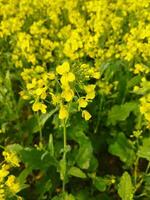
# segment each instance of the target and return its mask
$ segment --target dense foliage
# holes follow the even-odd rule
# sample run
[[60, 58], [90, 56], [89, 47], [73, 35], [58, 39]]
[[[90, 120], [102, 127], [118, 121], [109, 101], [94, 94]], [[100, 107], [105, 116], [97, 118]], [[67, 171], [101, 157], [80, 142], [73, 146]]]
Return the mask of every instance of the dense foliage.
[[150, 128], [150, 0], [28, 0], [0, 0], [0, 62], [1, 66], [0, 75], [0, 155], [0, 200], [102, 200], [130, 200], [134, 199], [145, 200], [150, 200], [150, 138], [149, 134]]

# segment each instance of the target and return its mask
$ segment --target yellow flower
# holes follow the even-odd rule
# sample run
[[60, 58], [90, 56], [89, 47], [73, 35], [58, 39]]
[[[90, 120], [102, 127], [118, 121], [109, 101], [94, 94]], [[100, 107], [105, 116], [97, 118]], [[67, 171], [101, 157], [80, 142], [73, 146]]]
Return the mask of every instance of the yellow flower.
[[95, 92], [94, 88], [95, 90], [95, 85], [91, 84], [92, 85], [88, 85], [84, 87], [85, 90], [87, 94], [86, 97], [86, 99], [94, 99], [95, 95]]
[[91, 118], [91, 114], [86, 110], [83, 110], [82, 113], [82, 117], [87, 121]]
[[75, 79], [75, 75], [71, 72], [63, 74], [60, 80], [62, 85], [64, 86], [68, 86], [69, 82], [73, 82]]
[[19, 92], [19, 93], [22, 98], [22, 99], [27, 100], [30, 98], [25, 92], [26, 91], [23, 91]]
[[42, 113], [46, 113], [46, 108], [48, 107], [44, 104], [40, 102], [35, 102], [32, 107], [33, 111], [35, 111], [35, 112], [40, 110]]
[[68, 118], [69, 114], [67, 109], [66, 106], [62, 105], [60, 108], [59, 113], [59, 119], [63, 120]]
[[56, 105], [61, 101], [61, 98], [59, 94], [58, 95], [56, 94], [50, 93], [52, 97], [52, 102], [55, 106]]
[[87, 94], [88, 93], [93, 92], [95, 88], [95, 85], [91, 84], [92, 85], [88, 85], [84, 87], [84, 88]]
[[69, 87], [69, 83], [66, 75], [65, 73], [61, 78], [60, 80], [63, 87], [66, 86], [64, 87]]
[[0, 200], [6, 200], [5, 194], [4, 185], [0, 185]]
[[9, 173], [8, 169], [5, 169], [5, 167], [3, 167], [4, 165], [2, 167], [2, 169], [0, 169], [0, 182], [4, 181], [3, 180]]
[[144, 71], [146, 69], [140, 64], [136, 64], [135, 67], [134, 72], [133, 70], [134, 74], [137, 74]]
[[74, 93], [72, 89], [67, 89], [69, 90], [64, 90], [61, 95], [64, 99], [68, 102], [72, 100], [74, 96]]
[[28, 90], [33, 89], [36, 85], [36, 79], [34, 79], [36, 78], [32, 79], [32, 83], [27, 83], [27, 88]]
[[93, 78], [98, 79], [100, 78], [100, 72], [94, 72], [93, 74]]
[[71, 72], [67, 73], [66, 75], [69, 82], [73, 82], [75, 79], [75, 75]]
[[65, 62], [61, 65], [57, 66], [56, 70], [58, 74], [62, 75], [70, 71], [70, 66], [68, 62]]
[[86, 100], [82, 98], [79, 98], [78, 101], [80, 109], [81, 108], [85, 108], [88, 104]]
[[20, 185], [18, 181], [17, 183], [17, 180], [15, 176], [14, 175], [10, 175], [7, 180], [6, 183], [7, 187], [8, 186], [12, 193], [16, 193], [20, 191]]
[[4, 157], [6, 162], [12, 164], [10, 165], [18, 167], [21, 165], [19, 163], [20, 161], [17, 155], [15, 155], [17, 154], [13, 152], [3, 151], [3, 153], [2, 153]]
[[139, 86], [134, 86], [133, 91], [136, 92], [139, 90]]
[[36, 95], [39, 96], [42, 94], [43, 90], [43, 88], [39, 88], [37, 89], [36, 90]]
[[50, 72], [48, 73], [48, 77], [50, 80], [54, 80], [55, 79], [55, 75], [54, 72]]

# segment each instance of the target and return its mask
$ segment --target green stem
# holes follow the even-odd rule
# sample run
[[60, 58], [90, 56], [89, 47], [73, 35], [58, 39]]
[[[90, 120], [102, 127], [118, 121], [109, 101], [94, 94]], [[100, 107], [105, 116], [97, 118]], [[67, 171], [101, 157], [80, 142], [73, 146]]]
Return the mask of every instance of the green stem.
[[150, 162], [149, 162], [146, 169], [145, 173], [148, 173], [150, 166]]
[[5, 149], [5, 147], [1, 145], [0, 144], [0, 148]]
[[134, 183], [136, 187], [137, 181], [137, 174], [138, 166], [139, 158], [138, 156], [135, 162], [134, 175]]
[[67, 160], [66, 162], [67, 147], [67, 138], [66, 127], [66, 123], [64, 119], [63, 128], [63, 137], [64, 149], [63, 154], [64, 168], [64, 176], [62, 188], [63, 194], [65, 192], [65, 188], [66, 178], [66, 164]]
[[97, 132], [100, 122], [100, 117], [101, 115], [100, 114], [102, 110], [104, 97], [102, 96], [100, 96], [99, 104], [98, 117], [97, 121], [94, 132], [95, 134]]
[[42, 129], [40, 123], [40, 117], [38, 112], [37, 116], [39, 129], [39, 144], [41, 145], [43, 140], [42, 131]]

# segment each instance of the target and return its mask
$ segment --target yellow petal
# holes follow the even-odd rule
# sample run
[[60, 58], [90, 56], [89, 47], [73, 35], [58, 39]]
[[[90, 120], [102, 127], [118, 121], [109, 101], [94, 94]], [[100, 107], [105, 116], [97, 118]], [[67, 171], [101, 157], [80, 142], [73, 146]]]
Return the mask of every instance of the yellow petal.
[[61, 96], [68, 102], [72, 100], [74, 96], [74, 93], [72, 89], [67, 90], [63, 91]]
[[95, 91], [94, 91], [92, 92], [91, 92], [86, 95], [86, 99], [94, 99], [95, 97]]
[[91, 114], [87, 111], [85, 110], [83, 111], [82, 112], [82, 117], [87, 121], [91, 118]]
[[73, 82], [75, 79], [75, 75], [71, 72], [70, 71], [67, 75], [67, 78], [69, 82]]
[[46, 113], [46, 108], [48, 107], [44, 104], [40, 102], [35, 102], [32, 107], [33, 111], [36, 111], [34, 112], [41, 110], [42, 113]]
[[63, 64], [58, 66], [56, 69], [57, 73], [61, 75], [65, 74], [65, 73], [69, 72], [70, 68], [70, 66], [68, 62], [64, 62]]
[[79, 107], [84, 108], [86, 107], [88, 103], [87, 102], [85, 99], [81, 98], [78, 99]]
[[68, 79], [66, 74], [64, 74], [61, 78], [60, 80], [62, 85], [64, 86], [68, 86]]
[[41, 104], [41, 105], [40, 109], [42, 113], [46, 113], [46, 108], [48, 107], [44, 104]]
[[64, 119], [68, 118], [69, 115], [67, 110], [66, 106], [62, 105], [60, 108], [59, 113], [59, 119], [64, 120]]
[[39, 96], [42, 94], [43, 90], [43, 88], [39, 88], [37, 89], [36, 90], [36, 95]]
[[87, 94], [88, 93], [93, 92], [96, 86], [93, 84], [89, 85], [88, 85], [84, 87], [84, 88]]
[[35, 102], [32, 107], [32, 110], [36, 112], [37, 111], [39, 110], [40, 104], [39, 102]]

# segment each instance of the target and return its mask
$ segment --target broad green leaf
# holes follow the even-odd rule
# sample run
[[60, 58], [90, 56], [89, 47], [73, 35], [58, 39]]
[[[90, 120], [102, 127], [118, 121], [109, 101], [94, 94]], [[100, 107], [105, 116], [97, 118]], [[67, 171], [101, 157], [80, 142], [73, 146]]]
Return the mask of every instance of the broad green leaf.
[[101, 177], [95, 177], [93, 180], [93, 184], [96, 188], [98, 190], [101, 192], [104, 192], [106, 189], [107, 185], [105, 179]]
[[88, 169], [90, 167], [91, 157], [92, 159], [93, 150], [92, 145], [90, 139], [86, 136], [84, 132], [87, 128], [87, 124], [78, 118], [74, 120], [73, 123], [74, 126], [68, 129], [69, 137], [71, 139], [75, 141], [79, 144], [79, 150], [77, 152], [75, 160], [77, 165], [82, 169]]
[[43, 151], [38, 150], [34, 148], [24, 148], [24, 149], [20, 151], [20, 159], [21, 159], [24, 164], [25, 162], [25, 164], [33, 169], [44, 169], [50, 166], [51, 165], [57, 166], [57, 161], [53, 158], [55, 157], [51, 157], [50, 154], [46, 154], [43, 159], [42, 155], [46, 153]]
[[150, 138], [144, 138], [142, 142], [144, 143], [140, 146], [138, 153], [138, 155], [139, 157], [147, 159], [149, 162], [150, 160]]
[[114, 155], [119, 157], [122, 162], [126, 163], [126, 165], [131, 166], [134, 161], [135, 157], [135, 152], [134, 152], [132, 144], [130, 143], [124, 134], [125, 133], [119, 133], [116, 138], [115, 138], [113, 143], [109, 145], [109, 152]]
[[69, 175], [81, 178], [86, 178], [86, 174], [80, 169], [76, 167], [71, 167], [68, 172]]
[[92, 151], [93, 151], [91, 143], [88, 138], [87, 138], [83, 136], [83, 137], [78, 138], [78, 140], [77, 140], [80, 146], [78, 153], [76, 157], [76, 161], [79, 167], [83, 169], [88, 169], [90, 165], [90, 161], [92, 156]]
[[128, 172], [124, 172], [124, 173], [121, 178], [120, 181], [119, 185], [118, 186], [118, 193], [122, 200], [133, 200], [133, 188], [134, 190], [132, 183], [131, 178]]
[[135, 102], [129, 102], [127, 103], [126, 103], [122, 105], [116, 105], [112, 107], [108, 114], [108, 125], [113, 124], [111, 125], [115, 125], [118, 121], [123, 121], [127, 119], [129, 117], [130, 113], [136, 111], [138, 108], [138, 104]]

